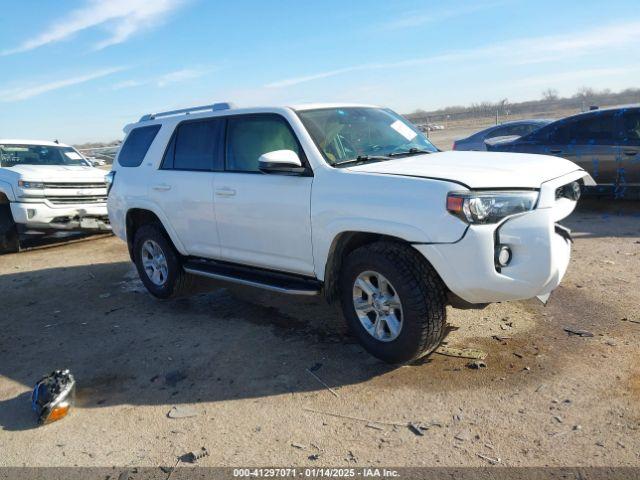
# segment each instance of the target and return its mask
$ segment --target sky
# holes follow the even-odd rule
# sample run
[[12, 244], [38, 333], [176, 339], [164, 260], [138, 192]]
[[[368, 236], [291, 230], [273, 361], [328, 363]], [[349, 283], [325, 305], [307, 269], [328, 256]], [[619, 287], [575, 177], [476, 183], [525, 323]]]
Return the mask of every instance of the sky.
[[393, 0], [293, 0], [0, 0], [3, 19], [0, 31], [0, 138], [58, 139], [68, 143], [122, 139], [122, 128], [146, 113], [228, 100], [240, 106], [287, 105], [309, 102], [353, 102], [383, 105], [404, 113], [506, 98], [511, 102], [541, 98], [542, 91], [552, 87], [565, 97], [584, 87], [617, 90], [640, 86], [640, 9], [637, 0], [536, 0]]

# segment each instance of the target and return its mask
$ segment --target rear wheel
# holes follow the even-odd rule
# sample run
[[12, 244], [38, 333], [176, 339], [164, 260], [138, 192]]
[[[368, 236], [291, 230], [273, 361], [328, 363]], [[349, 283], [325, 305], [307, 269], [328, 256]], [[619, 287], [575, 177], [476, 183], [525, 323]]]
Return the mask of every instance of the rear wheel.
[[444, 336], [446, 315], [445, 310], [446, 300], [443, 283], [430, 265], [411, 246], [390, 242], [378, 242], [355, 249], [345, 260], [340, 279], [340, 293], [343, 312], [351, 330], [369, 353], [389, 363], [400, 363], [409, 362], [429, 353], [436, 348]]
[[10, 205], [8, 204], [0, 204], [0, 254], [9, 253], [14, 253], [19, 251], [19, 234], [11, 212]]
[[134, 245], [134, 259], [140, 278], [149, 292], [156, 297], [165, 299], [188, 294], [192, 291], [193, 277], [184, 271], [180, 258], [167, 236], [160, 226], [153, 224], [141, 226], [135, 234]]

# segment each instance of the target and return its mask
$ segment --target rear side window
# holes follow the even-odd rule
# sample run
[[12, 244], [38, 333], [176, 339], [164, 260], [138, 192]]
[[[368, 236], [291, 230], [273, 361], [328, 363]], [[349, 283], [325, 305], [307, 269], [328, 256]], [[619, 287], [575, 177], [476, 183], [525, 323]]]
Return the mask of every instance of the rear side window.
[[140, 166], [149, 148], [160, 128], [160, 125], [153, 125], [149, 126], [136, 128], [130, 132], [121, 148], [118, 158], [118, 163], [124, 167], [136, 167]]
[[222, 146], [224, 141], [224, 134], [225, 120], [217, 118], [197, 121], [190, 121], [179, 124], [165, 155], [162, 168], [167, 169], [204, 171], [223, 170]]
[[629, 109], [622, 112], [622, 141], [624, 145], [639, 146], [640, 144], [640, 109]]
[[262, 154], [278, 150], [292, 150], [302, 157], [298, 142], [287, 122], [282, 117], [275, 115], [261, 115], [259, 116], [242, 116], [229, 118], [227, 129], [226, 170], [240, 172], [259, 172], [259, 159]]
[[569, 123], [569, 143], [575, 143], [581, 145], [597, 144], [604, 145], [610, 145], [614, 144], [615, 121], [615, 117], [613, 113], [608, 112], [593, 114], [579, 120]]

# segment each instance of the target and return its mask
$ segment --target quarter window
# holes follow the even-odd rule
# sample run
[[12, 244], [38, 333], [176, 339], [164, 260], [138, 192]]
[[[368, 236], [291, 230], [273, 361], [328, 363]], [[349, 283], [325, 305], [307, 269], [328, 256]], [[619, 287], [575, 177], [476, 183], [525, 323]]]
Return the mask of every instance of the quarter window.
[[118, 157], [118, 163], [124, 167], [136, 167], [140, 166], [149, 148], [160, 128], [160, 125], [150, 125], [133, 129], [129, 134], [121, 148]]
[[292, 150], [301, 157], [300, 147], [297, 140], [288, 124], [282, 117], [275, 115], [261, 115], [257, 116], [241, 116], [228, 118], [226, 149], [226, 170], [240, 172], [259, 172], [259, 157], [268, 152], [280, 150]]

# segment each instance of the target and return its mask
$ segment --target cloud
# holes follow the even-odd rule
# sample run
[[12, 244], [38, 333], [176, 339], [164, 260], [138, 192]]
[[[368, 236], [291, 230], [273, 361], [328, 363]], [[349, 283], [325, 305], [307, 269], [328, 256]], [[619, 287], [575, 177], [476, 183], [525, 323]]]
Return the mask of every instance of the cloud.
[[215, 69], [211, 68], [186, 68], [159, 75], [158, 77], [143, 79], [134, 79], [122, 81], [117, 83], [112, 86], [112, 90], [117, 90], [150, 85], [154, 85], [161, 88], [172, 84], [179, 83], [189, 80], [199, 78], [209, 73]]
[[382, 28], [389, 30], [405, 29], [418, 27], [426, 24], [440, 22], [454, 17], [463, 16], [483, 10], [492, 8], [504, 5], [509, 2], [506, 0], [489, 2], [461, 5], [456, 8], [445, 10], [435, 10], [427, 12], [421, 11], [413, 11], [404, 15], [397, 19], [383, 25]]
[[640, 22], [636, 21], [603, 27], [571, 34], [535, 37], [520, 39], [488, 45], [483, 47], [447, 52], [443, 54], [384, 63], [367, 63], [271, 82], [264, 86], [270, 88], [281, 88], [358, 71], [366, 71], [412, 67], [439, 62], [467, 61], [469, 65], [479, 61], [501, 62], [511, 65], [520, 65], [530, 63], [552, 62], [594, 53], [604, 50], [631, 46], [640, 44]]
[[104, 69], [66, 79], [35, 85], [29, 85], [7, 89], [0, 90], [0, 102], [12, 102], [29, 99], [47, 92], [83, 83], [110, 75], [118, 72], [124, 69], [123, 67], [118, 67], [114, 68]]
[[62, 18], [58, 19], [41, 33], [32, 37], [16, 47], [1, 51], [0, 55], [9, 55], [32, 50], [43, 46], [70, 38], [77, 33], [94, 27], [101, 26], [108, 32], [108, 37], [95, 45], [95, 49], [100, 49], [123, 42], [142, 30], [152, 28], [163, 22], [170, 13], [185, 3], [185, 0], [89, 0], [84, 7], [72, 11]]

